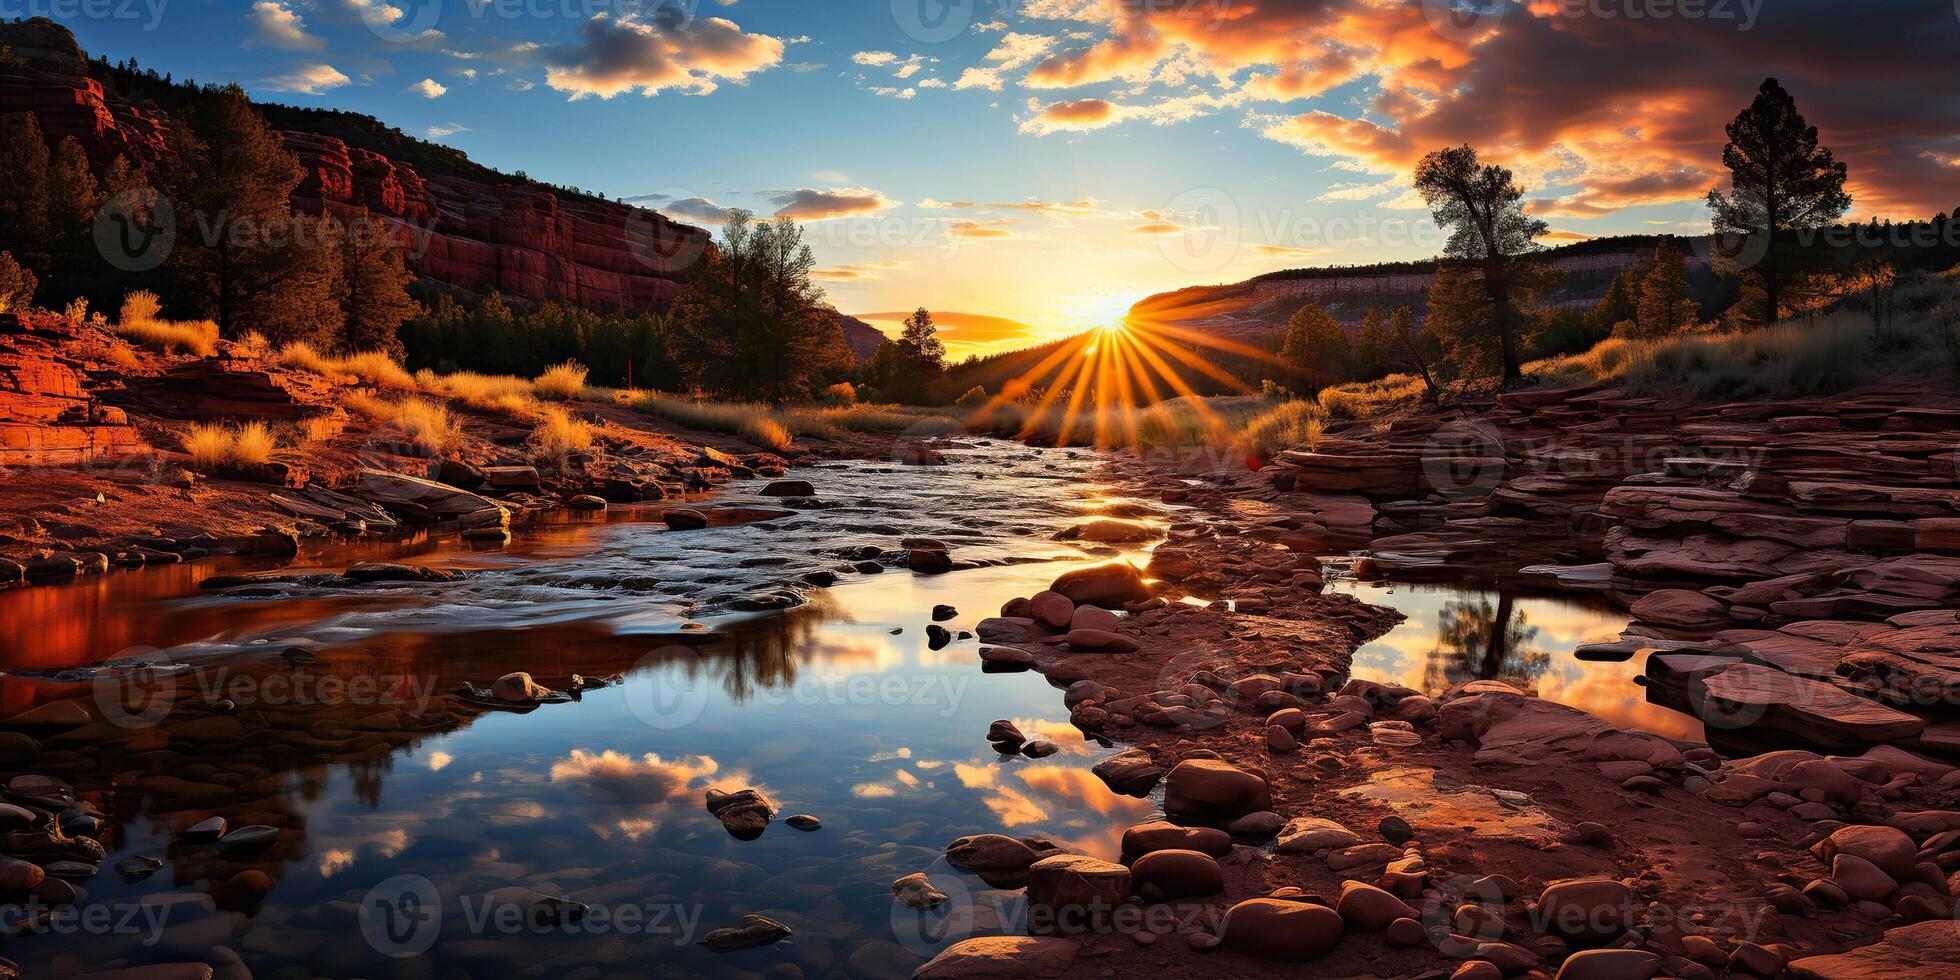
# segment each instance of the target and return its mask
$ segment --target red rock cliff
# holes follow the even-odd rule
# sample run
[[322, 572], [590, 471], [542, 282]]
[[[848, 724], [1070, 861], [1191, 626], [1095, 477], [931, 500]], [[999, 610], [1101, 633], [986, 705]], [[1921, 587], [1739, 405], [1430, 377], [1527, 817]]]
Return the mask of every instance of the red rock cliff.
[[[320, 133], [285, 131], [281, 135], [306, 172], [292, 199], [296, 211], [347, 217], [363, 209], [391, 224], [405, 243], [409, 268], [424, 280], [481, 295], [494, 290], [519, 299], [563, 302], [598, 309], [663, 309], [677, 294], [680, 274], [711, 248], [708, 233], [642, 208], [517, 183], [499, 184], [459, 176], [419, 174], [412, 166]], [[15, 59], [0, 65], [0, 138], [12, 138], [22, 112], [33, 112], [49, 141], [75, 135], [99, 162], [121, 155], [150, 164], [166, 155], [167, 113], [127, 103], [87, 75], [84, 54], [65, 27], [39, 19], [0, 25], [0, 44], [11, 48]]]

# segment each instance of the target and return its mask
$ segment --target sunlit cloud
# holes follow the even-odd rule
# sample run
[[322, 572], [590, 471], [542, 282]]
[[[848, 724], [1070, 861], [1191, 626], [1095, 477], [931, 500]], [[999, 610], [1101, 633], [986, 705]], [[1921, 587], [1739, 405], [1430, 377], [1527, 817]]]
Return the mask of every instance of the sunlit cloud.
[[260, 0], [251, 5], [246, 17], [253, 30], [248, 43], [287, 50], [319, 51], [327, 44], [323, 38], [307, 33], [306, 26], [301, 16], [278, 0]]
[[873, 189], [848, 187], [825, 190], [803, 188], [771, 196], [770, 201], [778, 206], [775, 216], [810, 221], [841, 217], [873, 215], [897, 206], [898, 202]]
[[578, 43], [536, 49], [547, 65], [546, 84], [575, 98], [591, 96], [608, 99], [632, 90], [648, 96], [669, 89], [696, 94], [711, 94], [723, 80], [737, 82], [781, 62], [785, 45], [779, 38], [746, 32], [732, 21], [714, 17], [698, 18], [612, 16], [602, 13], [578, 27]]
[[347, 75], [327, 64], [300, 65], [288, 73], [268, 79], [265, 84], [273, 90], [301, 94], [317, 95], [331, 89], [349, 85], [352, 81]]

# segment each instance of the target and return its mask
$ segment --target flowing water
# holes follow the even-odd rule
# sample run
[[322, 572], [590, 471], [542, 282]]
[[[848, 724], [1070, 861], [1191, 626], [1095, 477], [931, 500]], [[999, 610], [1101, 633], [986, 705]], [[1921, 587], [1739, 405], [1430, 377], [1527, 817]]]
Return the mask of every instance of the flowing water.
[[[945, 468], [829, 463], [790, 474], [817, 483], [815, 505], [723, 494], [716, 503], [753, 508], [740, 523], [674, 533], [625, 511], [526, 530], [506, 549], [482, 551], [435, 539], [331, 549], [279, 571], [334, 571], [356, 560], [397, 559], [470, 572], [459, 581], [337, 590], [297, 584], [233, 595], [197, 591], [208, 564], [94, 578], [72, 586], [0, 594], [0, 702], [8, 714], [73, 699], [106, 719], [47, 746], [73, 784], [108, 805], [110, 859], [84, 886], [94, 920], [71, 912], [6, 953], [45, 971], [239, 955], [260, 978], [300, 965], [326, 976], [722, 975], [792, 964], [804, 975], [902, 976], [950, 940], [1015, 927], [989, 911], [1011, 897], [943, 864], [944, 844], [967, 833], [1037, 834], [1113, 859], [1124, 827], [1157, 815], [1157, 801], [1114, 795], [1088, 768], [1112, 748], [1083, 740], [1039, 674], [983, 672], [971, 638], [941, 644], [926, 635], [936, 605], [956, 607], [944, 627], [969, 630], [1009, 598], [1041, 589], [1068, 563], [1105, 558], [1053, 540], [1053, 533], [1121, 500], [1093, 481], [1089, 456], [987, 441], [949, 452]], [[1471, 676], [1532, 676], [1542, 692], [1637, 727], [1683, 735], [1692, 720], [1647, 708], [1629, 681], [1638, 664], [1579, 664], [1570, 646], [1616, 635], [1625, 617], [1565, 602], [1447, 589], [1340, 585], [1410, 613], [1408, 622], [1361, 652], [1354, 673], [1430, 689]], [[517, 670], [562, 689], [575, 674], [624, 680], [526, 713], [435, 708], [429, 695]], [[848, 568], [906, 535], [939, 538], [975, 567], [936, 577]], [[230, 857], [177, 839], [182, 827], [210, 812], [280, 830], [264, 854]], [[129, 700], [129, 675], [74, 671], [111, 658], [196, 666], [167, 672], [180, 707], [196, 707], [199, 727], [180, 727], [167, 702]], [[759, 839], [737, 840], [702, 806], [706, 790], [761, 789], [783, 809]], [[718, 955], [697, 940], [753, 911], [790, 926], [794, 935], [778, 945]], [[953, 897], [951, 918], [902, 910], [891, 901], [890, 882], [918, 870]], [[1047, 759], [1001, 758], [981, 737], [999, 717], [1062, 748]], [[572, 923], [505, 914], [513, 885], [591, 906]], [[772, 616], [738, 611], [819, 571], [846, 569], [831, 589], [797, 588], [804, 604]], [[138, 854], [162, 860], [161, 871], [129, 881], [110, 868]], [[228, 881], [252, 868], [271, 877], [269, 894]], [[203, 707], [224, 698], [250, 735]], [[789, 814], [816, 815], [821, 830], [792, 830]]]

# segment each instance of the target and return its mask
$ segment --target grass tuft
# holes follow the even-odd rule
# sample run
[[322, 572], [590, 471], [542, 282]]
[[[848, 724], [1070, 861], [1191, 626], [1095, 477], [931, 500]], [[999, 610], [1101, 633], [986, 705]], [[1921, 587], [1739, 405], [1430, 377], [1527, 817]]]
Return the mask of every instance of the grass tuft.
[[533, 381], [531, 387], [538, 396], [563, 401], [569, 401], [579, 398], [585, 387], [588, 370], [575, 362], [567, 362], [549, 367]]
[[161, 305], [154, 293], [140, 290], [126, 295], [119, 319], [114, 328], [114, 332], [146, 347], [168, 354], [183, 350], [201, 357], [210, 356], [215, 350], [219, 332], [217, 324], [211, 320], [191, 321], [168, 321], [160, 318]]

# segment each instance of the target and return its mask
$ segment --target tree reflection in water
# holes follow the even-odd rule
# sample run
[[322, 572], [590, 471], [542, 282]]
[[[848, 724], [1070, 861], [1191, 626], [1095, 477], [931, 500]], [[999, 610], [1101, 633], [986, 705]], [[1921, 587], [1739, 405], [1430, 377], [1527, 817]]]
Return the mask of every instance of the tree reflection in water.
[[1516, 609], [1513, 595], [1499, 591], [1493, 604], [1491, 593], [1448, 601], [1437, 614], [1437, 643], [1428, 655], [1424, 676], [1424, 689], [1437, 692], [1468, 681], [1516, 679], [1532, 683], [1550, 667], [1550, 654], [1534, 646], [1539, 629], [1529, 623], [1528, 615]]

